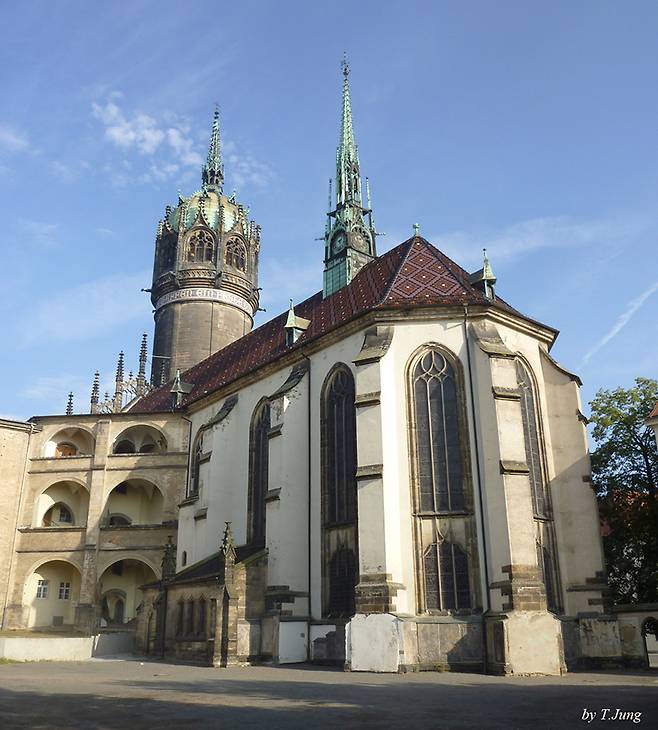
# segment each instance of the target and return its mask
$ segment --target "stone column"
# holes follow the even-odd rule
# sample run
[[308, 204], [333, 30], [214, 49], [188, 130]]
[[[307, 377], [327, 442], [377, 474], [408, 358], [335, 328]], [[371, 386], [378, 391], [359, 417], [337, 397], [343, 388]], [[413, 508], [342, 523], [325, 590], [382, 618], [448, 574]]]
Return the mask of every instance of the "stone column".
[[100, 613], [98, 590], [97, 562], [99, 542], [100, 521], [104, 506], [105, 469], [109, 443], [110, 419], [100, 419], [96, 426], [96, 440], [89, 483], [90, 494], [85, 535], [85, 548], [81, 579], [79, 602], [76, 608], [75, 623], [77, 629], [91, 634], [97, 630]]

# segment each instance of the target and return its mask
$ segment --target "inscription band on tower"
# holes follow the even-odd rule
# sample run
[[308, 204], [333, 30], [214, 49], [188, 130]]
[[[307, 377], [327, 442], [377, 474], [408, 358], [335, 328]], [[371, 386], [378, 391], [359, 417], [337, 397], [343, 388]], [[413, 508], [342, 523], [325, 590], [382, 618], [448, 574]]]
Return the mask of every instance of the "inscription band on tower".
[[185, 288], [164, 295], [157, 300], [155, 304], [156, 310], [174, 302], [189, 300], [195, 300], [216, 301], [231, 305], [241, 310], [251, 317], [253, 314], [253, 307], [243, 298], [233, 293], [211, 288]]

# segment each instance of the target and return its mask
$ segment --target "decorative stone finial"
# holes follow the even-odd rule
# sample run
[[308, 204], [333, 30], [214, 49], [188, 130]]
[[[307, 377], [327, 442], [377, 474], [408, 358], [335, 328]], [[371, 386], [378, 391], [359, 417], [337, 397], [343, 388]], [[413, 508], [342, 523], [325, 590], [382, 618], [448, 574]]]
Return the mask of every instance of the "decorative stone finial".
[[90, 411], [92, 414], [98, 412], [98, 408], [100, 392], [100, 375], [99, 371], [95, 371], [91, 392], [90, 403]]
[[72, 391], [68, 394], [66, 410], [66, 415], [69, 416], [73, 415], [73, 400], [74, 396]]
[[231, 521], [225, 521], [225, 528], [222, 540], [221, 547], [221, 552], [225, 555], [231, 551], [235, 554], [235, 546], [234, 539], [231, 526]]
[[414, 233], [414, 237], [418, 237], [420, 232], [420, 226], [418, 223], [414, 223], [413, 226]]
[[172, 542], [172, 537], [171, 534], [168, 538], [164, 548], [161, 566], [162, 568], [162, 578], [163, 582], [169, 581], [175, 576], [176, 570], [176, 548]]

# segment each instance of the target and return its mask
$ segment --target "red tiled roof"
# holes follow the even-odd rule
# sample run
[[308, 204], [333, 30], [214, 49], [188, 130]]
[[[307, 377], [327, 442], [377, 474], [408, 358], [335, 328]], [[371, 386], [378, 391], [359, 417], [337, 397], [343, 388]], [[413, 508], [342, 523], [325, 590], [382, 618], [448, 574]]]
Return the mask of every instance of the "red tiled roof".
[[650, 418], [658, 417], [658, 403], [656, 403], [656, 405], [650, 414], [649, 417]]
[[[288, 312], [281, 314], [191, 368], [181, 375], [181, 380], [194, 385], [191, 391], [185, 398], [182, 404], [187, 405], [255, 370], [278, 359], [281, 355], [320, 337], [369, 311], [396, 308], [447, 305], [492, 304], [480, 291], [469, 284], [469, 274], [424, 239], [418, 236], [406, 241], [373, 261], [362, 269], [350, 284], [323, 300], [321, 291], [294, 307], [296, 315], [310, 320], [310, 325], [291, 348], [286, 346], [284, 327]], [[171, 411], [171, 382], [153, 391], [135, 405], [132, 413]], [[495, 306], [517, 313], [514, 309], [498, 298]]]

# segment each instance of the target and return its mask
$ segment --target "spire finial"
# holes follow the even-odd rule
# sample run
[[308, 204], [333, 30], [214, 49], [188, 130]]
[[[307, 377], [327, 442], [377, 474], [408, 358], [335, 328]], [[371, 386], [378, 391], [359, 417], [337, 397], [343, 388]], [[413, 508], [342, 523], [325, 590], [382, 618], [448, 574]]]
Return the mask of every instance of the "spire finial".
[[141, 340], [139, 356], [139, 365], [137, 381], [138, 395], [143, 393], [145, 391], [146, 379], [146, 368], [148, 347], [147, 344], [147, 334], [144, 333]]
[[116, 382], [122, 381], [124, 377], [124, 352], [120, 350], [117, 363], [116, 376], [115, 378]]
[[418, 223], [414, 223], [413, 226], [414, 233], [414, 237], [418, 237], [420, 233], [420, 226]]
[[90, 411], [92, 414], [98, 412], [98, 408], [100, 392], [100, 374], [97, 370], [94, 375], [91, 393], [90, 402]]
[[349, 61], [346, 50], [344, 51], [343, 56], [341, 63], [341, 68], [344, 76], [346, 80], [349, 75], [350, 71]]
[[66, 413], [67, 417], [73, 415], [73, 399], [74, 397], [73, 392], [69, 392], [67, 400]]
[[224, 172], [221, 154], [220, 121], [219, 120], [219, 106], [215, 104], [209, 149], [206, 163], [203, 168], [202, 173], [202, 179], [204, 186], [212, 186], [217, 188], [221, 191], [224, 180]]

